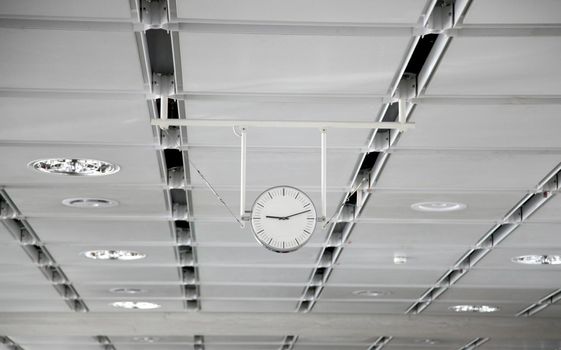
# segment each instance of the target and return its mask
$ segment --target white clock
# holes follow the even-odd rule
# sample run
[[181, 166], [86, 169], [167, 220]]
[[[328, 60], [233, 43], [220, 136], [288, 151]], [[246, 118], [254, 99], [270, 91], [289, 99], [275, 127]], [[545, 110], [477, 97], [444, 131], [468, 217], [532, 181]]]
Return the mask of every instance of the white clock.
[[284, 253], [296, 250], [302, 246], [309, 240], [313, 233], [316, 225], [317, 217], [316, 211], [313, 203], [309, 197], [303, 192], [293, 187], [287, 186], [278, 186], [267, 190], [257, 197], [253, 205], [251, 213], [251, 222], [253, 231], [256, 238], [262, 245], [271, 250], [277, 252]]

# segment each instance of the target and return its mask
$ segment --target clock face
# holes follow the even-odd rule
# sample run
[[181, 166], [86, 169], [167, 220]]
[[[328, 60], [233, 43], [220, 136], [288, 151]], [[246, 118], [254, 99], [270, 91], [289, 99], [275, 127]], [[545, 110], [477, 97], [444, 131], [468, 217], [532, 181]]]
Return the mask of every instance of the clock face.
[[310, 238], [314, 231], [316, 223], [316, 212], [313, 203], [305, 193], [295, 188], [287, 186], [281, 186], [268, 189], [258, 197], [253, 205], [251, 218], [252, 228], [255, 236], [259, 242], [267, 248], [276, 252], [288, 252], [296, 250], [305, 244]]

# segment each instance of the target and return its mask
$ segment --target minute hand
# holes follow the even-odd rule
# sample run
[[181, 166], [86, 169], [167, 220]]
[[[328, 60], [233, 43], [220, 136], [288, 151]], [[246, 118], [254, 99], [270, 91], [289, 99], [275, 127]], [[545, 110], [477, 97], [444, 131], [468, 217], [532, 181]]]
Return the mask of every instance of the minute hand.
[[295, 216], [308, 212], [310, 212], [310, 210], [306, 210], [304, 211], [290, 215], [285, 217], [285, 218], [289, 218]]

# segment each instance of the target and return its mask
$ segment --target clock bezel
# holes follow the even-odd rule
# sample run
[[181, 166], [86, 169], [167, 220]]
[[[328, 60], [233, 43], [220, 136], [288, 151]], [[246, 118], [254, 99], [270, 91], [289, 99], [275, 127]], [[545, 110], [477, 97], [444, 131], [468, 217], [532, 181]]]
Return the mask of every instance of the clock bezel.
[[[307, 193], [293, 186], [285, 185], [279, 185], [268, 188], [260, 193], [256, 198], [251, 208], [251, 212], [250, 219], [251, 227], [254, 237], [260, 245], [274, 252], [279, 253], [288, 253], [293, 252], [301, 248], [308, 243], [311, 238], [315, 232], [316, 227], [318, 219], [317, 212], [315, 205], [313, 201]], [[278, 189], [279, 188], [289, 188], [298, 191], [302, 195], [306, 197], [311, 205], [314, 214], [314, 218], [313, 227], [311, 233], [308, 238], [297, 246], [293, 248], [284, 250], [279, 250], [279, 248], [272, 246], [261, 240], [256, 231], [253, 224], [254, 220], [253, 215], [258, 200], [266, 193], [272, 190]]]

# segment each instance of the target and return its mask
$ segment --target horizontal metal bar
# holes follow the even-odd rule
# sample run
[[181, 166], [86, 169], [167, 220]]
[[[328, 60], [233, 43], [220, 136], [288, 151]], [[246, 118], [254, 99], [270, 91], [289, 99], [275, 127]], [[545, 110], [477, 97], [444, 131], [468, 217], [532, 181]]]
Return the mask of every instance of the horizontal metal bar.
[[162, 128], [167, 128], [171, 126], [209, 127], [234, 127], [238, 126], [264, 128], [311, 128], [320, 129], [324, 128], [329, 129], [335, 128], [342, 129], [392, 129], [404, 131], [414, 128], [414, 123], [380, 122], [357, 122], [309, 121], [274, 121], [252, 120], [232, 120], [204, 119], [169, 119], [165, 120], [159, 119], [155, 119], [151, 121], [152, 125], [158, 126]]
[[445, 30], [444, 34], [451, 37], [457, 37], [461, 36], [468, 37], [554, 37], [561, 36], [561, 25], [514, 25], [476, 26], [464, 26], [464, 27]]

